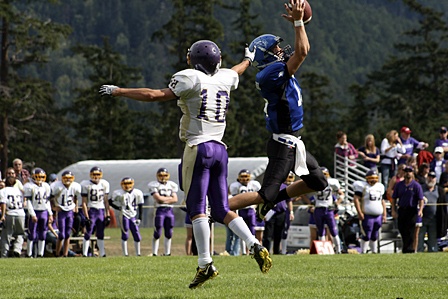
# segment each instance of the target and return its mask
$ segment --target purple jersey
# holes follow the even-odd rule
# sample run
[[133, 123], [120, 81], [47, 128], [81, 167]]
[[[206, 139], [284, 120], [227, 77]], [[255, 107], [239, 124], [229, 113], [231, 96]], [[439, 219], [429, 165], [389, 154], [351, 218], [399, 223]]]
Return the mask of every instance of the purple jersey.
[[392, 197], [395, 199], [398, 199], [398, 206], [401, 208], [417, 208], [419, 201], [423, 199], [423, 193], [421, 185], [417, 181], [413, 180], [407, 186], [405, 180], [402, 180], [395, 185], [394, 190]]

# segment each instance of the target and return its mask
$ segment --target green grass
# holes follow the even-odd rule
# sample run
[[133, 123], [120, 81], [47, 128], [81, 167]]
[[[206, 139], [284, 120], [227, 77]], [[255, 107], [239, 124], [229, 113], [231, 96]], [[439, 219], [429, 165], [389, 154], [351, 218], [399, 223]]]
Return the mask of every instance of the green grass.
[[188, 285], [195, 273], [197, 257], [187, 256], [155, 257], [127, 257], [46, 259], [1, 259], [1, 283], [0, 298], [447, 298], [446, 253], [422, 254], [409, 255], [395, 254], [361, 255], [334, 255], [330, 256], [302, 255], [273, 256], [274, 266], [266, 276], [260, 272], [255, 261], [247, 256], [234, 257], [214, 256], [214, 262], [220, 273], [218, 277], [204, 284], [202, 288], [189, 290]]

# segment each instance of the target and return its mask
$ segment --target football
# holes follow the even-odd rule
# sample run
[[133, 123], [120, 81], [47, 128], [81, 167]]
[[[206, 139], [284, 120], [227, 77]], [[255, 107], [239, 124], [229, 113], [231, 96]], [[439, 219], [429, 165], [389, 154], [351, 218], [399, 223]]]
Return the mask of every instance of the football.
[[[305, 1], [305, 9], [303, 19], [303, 21], [305, 25], [309, 23], [311, 21], [312, 17], [312, 9], [308, 1], [307, 0], [303, 0]], [[288, 5], [291, 10], [292, 6], [292, 5], [289, 3]]]

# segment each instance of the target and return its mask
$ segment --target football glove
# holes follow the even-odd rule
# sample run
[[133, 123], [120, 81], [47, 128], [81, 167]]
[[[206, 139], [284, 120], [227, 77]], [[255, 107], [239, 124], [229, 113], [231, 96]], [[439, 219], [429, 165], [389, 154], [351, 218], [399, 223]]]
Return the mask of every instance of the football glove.
[[112, 95], [113, 91], [117, 89], [118, 87], [119, 86], [111, 85], [102, 85], [99, 91], [100, 94], [103, 95]]
[[110, 216], [107, 216], [104, 220], [104, 226], [106, 227], [110, 224], [111, 220]]
[[135, 221], [135, 225], [138, 226], [140, 225], [141, 221], [140, 219], [136, 219]]
[[251, 65], [253, 61], [255, 56], [256, 48], [255, 46], [253, 50], [254, 51], [250, 51], [250, 50], [247, 44], [246, 43], [245, 52], [245, 56], [243, 60], [248, 60]]
[[90, 218], [85, 220], [85, 224], [87, 228], [91, 228], [90, 227], [92, 223], [91, 219]]

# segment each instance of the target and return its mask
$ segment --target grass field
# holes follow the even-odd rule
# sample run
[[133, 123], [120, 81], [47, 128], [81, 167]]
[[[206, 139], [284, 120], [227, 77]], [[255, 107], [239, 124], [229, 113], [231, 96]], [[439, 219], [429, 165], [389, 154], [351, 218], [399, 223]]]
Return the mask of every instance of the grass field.
[[[427, 253], [407, 255], [399, 254], [357, 255], [348, 254], [327, 256], [311, 255], [299, 255], [273, 256], [273, 267], [268, 274], [262, 274], [254, 260], [248, 256], [231, 257], [225, 256], [214, 256], [215, 264], [220, 273], [218, 277], [208, 282], [201, 288], [194, 290], [188, 289], [188, 285], [194, 276], [197, 263], [197, 257], [183, 255], [184, 229], [175, 229], [175, 237], [173, 241], [173, 257], [149, 257], [152, 229], [143, 229], [145, 251], [143, 257], [121, 257], [120, 233], [118, 229], [107, 229], [106, 234], [111, 236], [111, 240], [106, 241], [107, 258], [83, 258], [1, 259], [1, 277], [0, 298], [448, 298], [448, 276], [446, 268], [448, 257], [446, 253]], [[223, 246], [225, 231], [223, 227], [217, 227], [216, 234], [217, 252], [223, 250]], [[130, 254], [135, 254], [130, 241]]]

